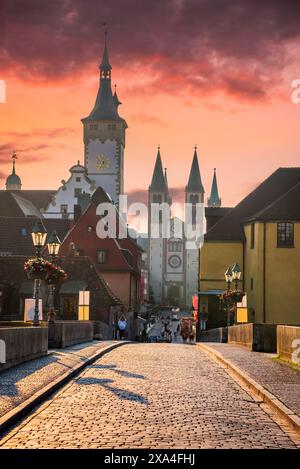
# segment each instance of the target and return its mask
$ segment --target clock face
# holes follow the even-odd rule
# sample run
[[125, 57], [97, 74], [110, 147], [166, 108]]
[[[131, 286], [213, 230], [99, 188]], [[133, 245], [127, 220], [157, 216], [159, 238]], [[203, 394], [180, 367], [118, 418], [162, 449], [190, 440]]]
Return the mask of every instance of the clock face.
[[101, 154], [96, 157], [95, 166], [95, 168], [100, 172], [110, 167], [110, 160], [106, 155], [102, 154]]
[[172, 268], [176, 268], [180, 267], [181, 263], [181, 258], [177, 255], [173, 255], [169, 257], [168, 262], [170, 267]]

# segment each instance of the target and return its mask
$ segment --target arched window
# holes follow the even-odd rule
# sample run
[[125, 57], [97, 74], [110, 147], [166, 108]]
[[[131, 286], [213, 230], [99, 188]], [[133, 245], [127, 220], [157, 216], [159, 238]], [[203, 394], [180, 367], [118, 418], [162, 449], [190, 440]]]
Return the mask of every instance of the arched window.
[[161, 204], [162, 200], [162, 198], [160, 194], [154, 194], [153, 197], [153, 203], [156, 203]]
[[193, 195], [190, 195], [190, 202], [191, 204], [195, 204], [199, 203], [199, 195], [195, 194], [191, 194]]

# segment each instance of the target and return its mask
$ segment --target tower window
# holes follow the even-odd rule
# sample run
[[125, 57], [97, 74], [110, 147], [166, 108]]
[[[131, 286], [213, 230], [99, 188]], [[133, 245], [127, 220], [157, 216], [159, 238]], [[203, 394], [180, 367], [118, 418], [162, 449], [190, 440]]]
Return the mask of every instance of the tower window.
[[190, 203], [195, 204], [197, 204], [199, 201], [199, 196], [196, 194], [192, 194], [190, 197]]
[[282, 222], [277, 224], [277, 247], [294, 247], [294, 224], [292, 223], [286, 222]]
[[79, 197], [77, 196], [81, 195], [82, 191], [82, 189], [80, 188], [75, 188], [74, 191], [74, 197]]
[[156, 203], [161, 204], [162, 200], [162, 196], [159, 194], [154, 194], [153, 197], [153, 203]]
[[81, 180], [81, 178], [77, 176], [76, 178], [76, 182], [80, 182]]
[[27, 236], [27, 229], [24, 227], [22, 227], [20, 231], [22, 236]]
[[250, 289], [253, 290], [254, 288], [254, 280], [252, 277], [250, 280]]

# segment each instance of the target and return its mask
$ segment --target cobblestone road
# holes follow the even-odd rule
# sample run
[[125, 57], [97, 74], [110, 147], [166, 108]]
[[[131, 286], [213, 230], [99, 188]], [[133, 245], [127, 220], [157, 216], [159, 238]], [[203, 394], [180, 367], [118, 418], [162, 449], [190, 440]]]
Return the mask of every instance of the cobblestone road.
[[113, 351], [89, 367], [67, 386], [37, 410], [2, 440], [3, 447], [8, 448], [273, 448], [297, 448], [288, 433], [284, 432], [245, 391], [240, 388], [224, 370], [196, 346], [171, 344], [129, 344]]

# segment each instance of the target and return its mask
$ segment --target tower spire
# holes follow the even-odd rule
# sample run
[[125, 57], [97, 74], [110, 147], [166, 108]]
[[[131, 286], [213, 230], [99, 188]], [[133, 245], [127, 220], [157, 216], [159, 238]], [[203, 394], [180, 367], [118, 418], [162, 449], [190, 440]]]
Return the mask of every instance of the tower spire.
[[110, 71], [112, 68], [109, 62], [109, 56], [108, 52], [107, 39], [108, 33], [107, 28], [105, 28], [104, 33], [104, 47], [103, 52], [102, 61], [99, 68], [100, 68], [100, 71]]
[[16, 152], [13, 152], [12, 157], [12, 171], [11, 175], [8, 176], [6, 180], [6, 189], [9, 190], [21, 190], [21, 181], [20, 177], [16, 174], [15, 164], [17, 157]]
[[190, 172], [189, 177], [188, 183], [186, 187], [186, 192], [195, 193], [205, 193], [204, 188], [202, 184], [199, 166], [197, 152], [197, 145], [195, 145], [194, 150], [194, 154]]
[[221, 198], [219, 197], [218, 190], [216, 172], [216, 168], [214, 168], [214, 172], [211, 189], [211, 193], [209, 198], [208, 199], [208, 207], [220, 207], [221, 205]]
[[[104, 34], [104, 44], [102, 60], [99, 66], [100, 72], [100, 82], [95, 104], [93, 109], [87, 118], [82, 119], [83, 124], [84, 122], [94, 120], [109, 120], [123, 122], [126, 129], [127, 127], [125, 120], [120, 117], [118, 113], [118, 107], [121, 103], [118, 98], [116, 92], [113, 95], [111, 83], [111, 72], [112, 68], [109, 61], [108, 42], [108, 33], [105, 27]], [[106, 27], [106, 22], [102, 24]]]
[[160, 147], [158, 144], [158, 148], [156, 160], [150, 187], [151, 192], [167, 192], [168, 190], [167, 186], [166, 177], [163, 171], [163, 169], [160, 151]]
[[15, 152], [13, 152], [12, 157], [13, 165], [12, 174], [15, 174], [15, 162], [17, 158], [17, 156]]

